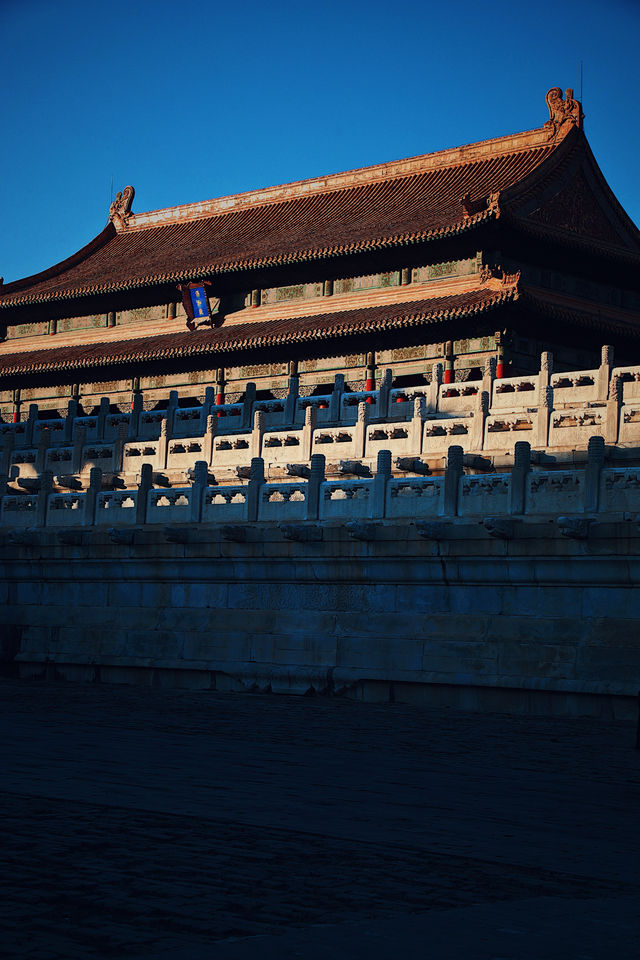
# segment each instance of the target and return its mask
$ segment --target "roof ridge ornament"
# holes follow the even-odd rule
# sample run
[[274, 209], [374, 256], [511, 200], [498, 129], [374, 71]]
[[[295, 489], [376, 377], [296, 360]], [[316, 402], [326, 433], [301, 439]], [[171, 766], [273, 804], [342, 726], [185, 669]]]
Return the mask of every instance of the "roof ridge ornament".
[[553, 87], [546, 93], [546, 102], [549, 110], [550, 118], [543, 127], [549, 130], [549, 140], [566, 135], [571, 127], [577, 126], [581, 130], [584, 116], [580, 102], [573, 98], [573, 88], [567, 88], [563, 99], [561, 87]]
[[471, 199], [471, 194], [468, 190], [461, 198], [460, 202], [462, 207], [463, 218], [466, 220], [479, 213], [493, 213], [497, 218], [500, 214], [500, 208], [499, 204], [500, 196], [500, 191], [491, 192], [475, 201]]
[[129, 185], [122, 191], [118, 191], [115, 199], [110, 205], [108, 221], [113, 223], [117, 230], [124, 228], [131, 213], [131, 208], [135, 194], [135, 190], [133, 186]]
[[513, 273], [508, 273], [500, 264], [490, 265], [485, 264], [480, 271], [479, 277], [481, 286], [490, 285], [492, 289], [499, 289], [518, 286], [521, 276], [521, 271], [517, 271]]

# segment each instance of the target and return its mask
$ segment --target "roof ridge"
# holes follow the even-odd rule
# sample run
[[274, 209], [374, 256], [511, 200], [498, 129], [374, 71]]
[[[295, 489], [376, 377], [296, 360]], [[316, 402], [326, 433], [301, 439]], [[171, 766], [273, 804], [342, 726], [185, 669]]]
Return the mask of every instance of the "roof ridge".
[[557, 146], [568, 132], [569, 127], [563, 131], [561, 136], [554, 136], [546, 126], [415, 156], [272, 186], [197, 202], [131, 214], [123, 225], [117, 226], [118, 232], [130, 232], [150, 229], [159, 226], [209, 218], [248, 208], [257, 208], [280, 202], [354, 188], [362, 185], [380, 183], [417, 175], [441, 168], [461, 166], [469, 163], [544, 147]]

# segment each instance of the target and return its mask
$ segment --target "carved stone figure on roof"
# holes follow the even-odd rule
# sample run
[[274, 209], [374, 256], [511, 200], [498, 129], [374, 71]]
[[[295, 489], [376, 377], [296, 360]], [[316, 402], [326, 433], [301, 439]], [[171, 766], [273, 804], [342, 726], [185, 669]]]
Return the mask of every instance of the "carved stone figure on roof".
[[550, 119], [544, 126], [550, 130], [550, 138], [554, 138], [565, 124], [580, 126], [582, 117], [580, 104], [573, 96], [573, 89], [567, 88], [563, 99], [561, 87], [553, 87], [547, 93], [546, 100], [550, 115]]
[[118, 191], [115, 200], [111, 203], [109, 213], [109, 222], [113, 222], [115, 226], [124, 226], [130, 214], [135, 192], [133, 186], [129, 185], [122, 191]]

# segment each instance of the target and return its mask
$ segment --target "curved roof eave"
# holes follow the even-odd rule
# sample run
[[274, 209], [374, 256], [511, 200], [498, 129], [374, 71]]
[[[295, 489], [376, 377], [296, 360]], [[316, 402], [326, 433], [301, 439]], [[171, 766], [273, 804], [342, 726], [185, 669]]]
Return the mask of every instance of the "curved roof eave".
[[60, 302], [166, 284], [197, 280], [228, 273], [343, 256], [365, 251], [372, 251], [410, 245], [457, 235], [470, 231], [479, 224], [498, 217], [499, 209], [488, 209], [436, 230], [419, 231], [412, 234], [361, 240], [353, 243], [299, 251], [261, 258], [237, 259], [221, 264], [199, 265], [190, 269], [127, 279], [122, 281], [88, 286], [62, 292], [58, 291], [14, 297], [10, 296], [15, 283], [24, 287], [28, 281], [40, 281], [58, 275], [66, 264], [72, 266], [81, 261], [83, 252], [92, 253], [107, 241], [101, 240], [111, 224], [79, 252], [56, 266], [42, 273], [7, 285], [0, 290], [0, 309], [53, 302]]

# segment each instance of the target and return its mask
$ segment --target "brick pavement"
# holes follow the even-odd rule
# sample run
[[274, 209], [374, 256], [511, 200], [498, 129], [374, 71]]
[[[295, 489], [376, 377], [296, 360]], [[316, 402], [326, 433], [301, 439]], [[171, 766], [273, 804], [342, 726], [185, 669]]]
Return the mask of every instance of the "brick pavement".
[[10, 880], [0, 902], [6, 956], [48, 960], [115, 956], [148, 960], [316, 956], [381, 958], [403, 956], [503, 958], [633, 956], [640, 929], [640, 836], [636, 820], [640, 793], [640, 754], [634, 750], [634, 724], [618, 721], [512, 717], [419, 709], [403, 705], [125, 687], [46, 684], [1, 680], [0, 695], [4, 875]]

